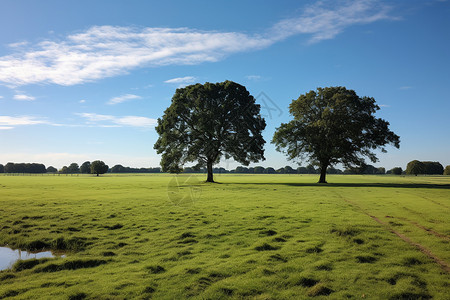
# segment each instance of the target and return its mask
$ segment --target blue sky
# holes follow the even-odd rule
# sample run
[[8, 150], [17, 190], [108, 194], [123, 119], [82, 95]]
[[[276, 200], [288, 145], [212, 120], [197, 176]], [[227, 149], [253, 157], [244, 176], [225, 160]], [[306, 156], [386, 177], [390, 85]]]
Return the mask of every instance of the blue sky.
[[[320, 87], [341, 85], [354, 90], [361, 96], [373, 96], [382, 109], [376, 114], [389, 121], [393, 131], [401, 137], [401, 148], [388, 147], [388, 154], [380, 153], [376, 166], [403, 167], [412, 159], [439, 161], [445, 166], [450, 164], [449, 151], [450, 147], [448, 115], [450, 110], [450, 1], [425, 0], [420, 1], [210, 1], [44, 1], [2, 0], [0, 5], [0, 162], [40, 162], [60, 168], [73, 162], [101, 159], [111, 166], [118, 164], [136, 167], [157, 167], [160, 159], [153, 149], [157, 136], [154, 128], [156, 120], [169, 105], [176, 88], [188, 84], [232, 80], [245, 86], [261, 105], [268, 125], [264, 133], [266, 141], [266, 161], [254, 165], [280, 167], [295, 164], [276, 151], [270, 141], [277, 126], [290, 120], [288, 105], [301, 94]], [[238, 165], [232, 161], [222, 161], [221, 165], [230, 169]]]

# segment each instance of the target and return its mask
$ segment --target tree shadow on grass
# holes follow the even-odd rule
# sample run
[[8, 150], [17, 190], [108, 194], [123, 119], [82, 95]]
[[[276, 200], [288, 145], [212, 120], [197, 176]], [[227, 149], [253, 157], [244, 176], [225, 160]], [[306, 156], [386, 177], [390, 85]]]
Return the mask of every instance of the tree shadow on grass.
[[427, 189], [450, 189], [450, 184], [441, 184], [407, 183], [401, 184], [403, 183], [329, 183], [325, 184], [321, 183], [290, 183], [268, 182], [234, 182], [232, 183], [224, 183], [224, 185], [273, 185], [281, 185], [299, 187], [314, 187], [333, 188], [337, 187], [360, 188], [374, 187], [379, 188], [403, 188], [414, 189], [418, 188]]

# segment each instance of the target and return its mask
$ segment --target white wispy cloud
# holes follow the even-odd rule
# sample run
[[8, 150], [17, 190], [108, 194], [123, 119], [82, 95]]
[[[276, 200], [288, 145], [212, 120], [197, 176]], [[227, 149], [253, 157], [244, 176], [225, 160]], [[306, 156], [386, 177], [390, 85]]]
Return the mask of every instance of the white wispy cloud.
[[258, 81], [262, 79], [262, 76], [258, 75], [248, 75], [247, 74], [246, 79], [254, 81]]
[[86, 100], [84, 99], [80, 100], [79, 99], [79, 103], [84, 104], [82, 103], [86, 103]]
[[373, 0], [346, 0], [342, 1], [319, 1], [312, 5], [306, 7], [300, 16], [283, 20], [276, 24], [271, 30], [271, 36], [276, 40], [281, 40], [294, 35], [301, 34], [308, 34], [313, 36], [309, 40], [310, 44], [333, 38], [344, 31], [348, 27], [355, 25], [372, 23], [380, 20], [392, 18], [388, 14], [390, 7], [379, 1]]
[[0, 95], [0, 99], [3, 99], [5, 97], [1, 96]]
[[[47, 120], [39, 118], [32, 116], [20, 116], [16, 117], [12, 116], [0, 116], [0, 126], [12, 127], [16, 126], [31, 125], [46, 124], [50, 124]], [[10, 129], [12, 128], [7, 128]]]
[[154, 127], [157, 123], [157, 120], [155, 119], [139, 116], [121, 116], [121, 117], [109, 115], [105, 115], [93, 113], [78, 113], [78, 115], [86, 119], [87, 124], [94, 125], [101, 127], [119, 127], [126, 126], [146, 128]]
[[377, 0], [345, 0], [343, 1], [320, 1], [313, 5], [306, 7], [300, 15], [279, 22], [261, 34], [250, 34], [235, 32], [204, 31], [187, 28], [145, 28], [110, 26], [94, 26], [84, 31], [70, 35], [60, 40], [48, 40], [36, 44], [18, 43], [12, 47], [15, 53], [0, 57], [0, 81], [9, 86], [16, 86], [39, 83], [50, 83], [68, 86], [97, 80], [108, 77], [124, 74], [136, 68], [169, 65], [185, 65], [219, 61], [232, 54], [263, 49], [294, 35], [303, 34], [310, 36], [309, 44], [333, 38], [350, 26], [369, 23], [388, 18], [388, 7]]
[[194, 83], [197, 79], [196, 77], [192, 76], [186, 76], [184, 77], [180, 77], [171, 79], [164, 81], [164, 83], [171, 84], [177, 84], [179, 88], [180, 87], [183, 87], [189, 84]]
[[34, 101], [35, 99], [35, 97], [24, 94], [17, 94], [13, 96], [14, 101], [15, 100], [22, 101]]
[[14, 127], [8, 126], [0, 126], [0, 130], [7, 130], [14, 129]]
[[127, 101], [135, 99], [141, 99], [142, 97], [137, 95], [131, 94], [127, 94], [117, 97], [112, 98], [106, 103], [112, 105], [121, 103]]

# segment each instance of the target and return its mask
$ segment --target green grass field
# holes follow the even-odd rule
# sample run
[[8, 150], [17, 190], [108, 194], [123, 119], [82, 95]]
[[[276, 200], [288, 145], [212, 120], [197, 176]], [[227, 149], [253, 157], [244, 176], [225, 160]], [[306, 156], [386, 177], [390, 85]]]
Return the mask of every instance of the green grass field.
[[450, 299], [450, 293], [450, 177], [340, 176], [328, 176], [329, 185], [317, 185], [318, 176], [297, 175], [216, 175], [217, 184], [202, 183], [206, 176], [135, 175], [125, 176], [0, 176], [0, 245], [24, 248], [49, 248], [65, 252], [68, 256], [61, 258], [20, 261], [10, 270], [0, 271], [0, 298], [14, 296], [20, 299], [149, 299], [181, 299], [191, 297], [199, 299], [309, 299]]

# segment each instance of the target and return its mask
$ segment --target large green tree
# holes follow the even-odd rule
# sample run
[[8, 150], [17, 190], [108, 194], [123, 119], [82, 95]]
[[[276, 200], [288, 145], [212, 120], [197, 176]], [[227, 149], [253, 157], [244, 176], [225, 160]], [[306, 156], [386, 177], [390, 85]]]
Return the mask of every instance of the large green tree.
[[91, 173], [91, 165], [90, 161], [87, 161], [83, 163], [80, 167], [80, 173], [87, 174]]
[[408, 163], [406, 169], [406, 174], [414, 175], [416, 176], [419, 174], [425, 174], [425, 166], [422, 162], [417, 160], [413, 160]]
[[288, 123], [283, 123], [276, 131], [272, 141], [276, 146], [277, 150], [286, 153], [289, 159], [308, 159], [313, 163], [319, 166], [320, 172], [319, 183], [326, 183], [326, 170], [330, 166], [340, 163], [349, 168], [363, 165], [367, 156], [373, 163], [378, 160], [373, 150], [380, 148], [382, 152], [386, 152], [384, 145], [391, 144], [399, 149], [399, 137], [390, 130], [388, 122], [380, 118], [376, 118], [374, 114], [380, 109], [372, 97], [359, 97], [353, 90], [349, 90], [344, 87], [325, 87], [312, 91], [300, 96], [297, 100], [293, 100], [289, 107], [293, 120]]
[[95, 161], [93, 161], [90, 166], [92, 175], [93, 174], [97, 174], [95, 175], [99, 176], [99, 174], [103, 174], [107, 172], [109, 168], [103, 161], [97, 160]]
[[81, 172], [80, 171], [79, 165], [76, 163], [71, 163], [68, 167], [68, 173], [72, 174], [77, 173]]
[[262, 136], [262, 132], [267, 124], [260, 114], [260, 105], [255, 103], [255, 99], [243, 86], [231, 81], [226, 81], [219, 83], [213, 83], [197, 84], [177, 89], [172, 99], [171, 105], [166, 109], [162, 118], [158, 119], [156, 130], [160, 136], [154, 146], [158, 154], [162, 154], [161, 166], [164, 172], [180, 172], [184, 164], [190, 162], [198, 162], [197, 167], [207, 166], [207, 182], [213, 182], [213, 165], [219, 162], [221, 157], [231, 158], [245, 165], [264, 159], [264, 151], [263, 146], [265, 142]]

